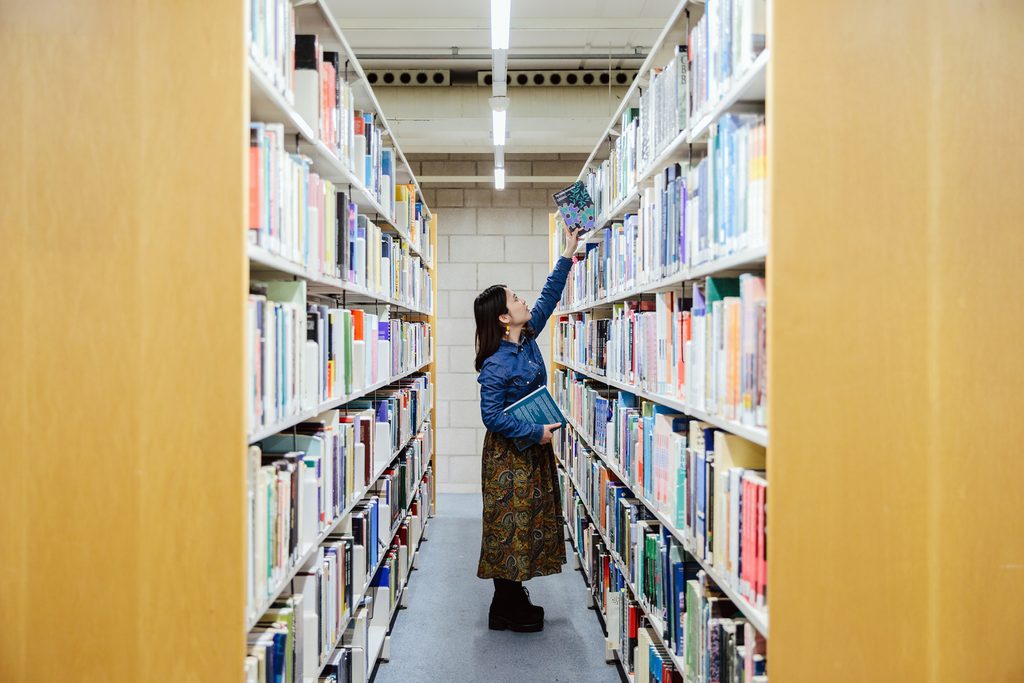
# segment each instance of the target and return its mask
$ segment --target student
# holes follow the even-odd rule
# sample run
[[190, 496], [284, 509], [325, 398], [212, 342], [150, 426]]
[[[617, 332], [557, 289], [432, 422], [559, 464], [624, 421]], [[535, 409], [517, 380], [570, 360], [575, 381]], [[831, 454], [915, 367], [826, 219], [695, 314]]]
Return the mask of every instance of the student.
[[489, 629], [531, 632], [543, 630], [543, 608], [532, 604], [522, 582], [533, 577], [558, 573], [566, 560], [560, 497], [554, 455], [551, 445], [553, 431], [561, 425], [529, 424], [504, 413], [504, 409], [547, 382], [544, 362], [536, 339], [561, 297], [572, 263], [571, 258], [577, 247], [579, 232], [566, 229], [566, 246], [531, 312], [526, 302], [504, 285], [492, 285], [479, 294], [474, 303], [476, 324], [476, 368], [479, 373], [481, 414], [487, 430], [482, 451], [483, 530], [477, 577], [494, 579], [495, 592], [489, 611]]

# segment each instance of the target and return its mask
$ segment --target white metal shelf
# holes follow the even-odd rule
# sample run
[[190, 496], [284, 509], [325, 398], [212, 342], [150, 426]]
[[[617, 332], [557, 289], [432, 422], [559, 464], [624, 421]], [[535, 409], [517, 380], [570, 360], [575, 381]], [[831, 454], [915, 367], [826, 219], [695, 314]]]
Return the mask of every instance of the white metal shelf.
[[250, 88], [250, 108], [252, 119], [256, 120], [283, 123], [286, 134], [297, 136], [300, 141], [299, 147], [302, 152], [311, 158], [318, 174], [332, 183], [349, 185], [351, 198], [361, 210], [376, 213], [376, 221], [400, 236], [415, 254], [419, 255], [428, 269], [432, 269], [432, 264], [422, 251], [421, 246], [413, 242], [406, 228], [398, 226], [370, 190], [352, 172], [346, 160], [342, 160], [323, 142], [312, 128], [274, 86], [255, 60], [250, 55], [249, 62]]
[[[367, 579], [359, 595], [353, 597], [351, 605], [353, 609], [338, 630], [339, 637], [326, 653], [317, 675], [317, 680], [338, 647], [343, 641], [345, 631], [358, 612], [357, 606], [367, 595], [374, 579], [382, 566], [386, 555], [386, 551], [378, 561], [377, 565], [367, 573]], [[411, 508], [412, 503], [415, 499], [415, 492], [421, 488], [426, 474], [426, 469], [421, 477], [418, 484], [397, 523], [392, 530], [389, 541], [385, 544], [389, 547]], [[410, 564], [414, 554], [422, 543], [423, 537], [422, 532], [416, 549], [410, 549]], [[368, 669], [372, 668], [369, 663], [375, 662], [381, 651], [377, 650], [377, 655], [372, 659], [367, 659]], [[423, 520], [423, 528], [426, 528], [429, 517], [424, 513]], [[406, 585], [410, 579], [412, 573], [410, 569], [406, 577]]]
[[553, 315], [564, 315], [580, 313], [584, 311], [608, 305], [646, 294], [675, 289], [684, 283], [699, 280], [712, 275], [754, 267], [767, 261], [767, 245], [758, 245], [696, 266], [683, 268], [678, 272], [650, 283], [641, 284], [629, 289], [620, 291], [593, 301], [582, 303], [567, 309], [556, 310]]
[[267, 270], [298, 277], [318, 286], [318, 291], [349, 293], [372, 302], [378, 302], [394, 306], [421, 315], [431, 315], [432, 311], [415, 306], [407, 301], [399, 300], [383, 294], [378, 294], [351, 282], [317, 273], [280, 255], [275, 254], [263, 247], [250, 243], [247, 248], [247, 253], [250, 263], [250, 268], [255, 265]]
[[262, 427], [248, 436], [248, 443], [252, 444], [269, 437], [312, 418], [319, 414], [366, 396], [404, 378], [422, 371], [432, 363], [433, 359], [424, 362], [415, 368], [391, 377], [346, 396], [336, 398], [320, 403], [318, 407], [285, 418], [273, 424]]
[[[768, 615], [767, 610], [759, 608], [741, 596], [728, 579], [718, 569], [695, 554], [693, 550], [692, 540], [680, 529], [676, 527], [658, 507], [654, 502], [648, 500], [640, 489], [602, 449], [597, 448], [587, 433], [573, 420], [566, 415], [567, 419], [573, 427], [578, 437], [582, 440], [589, 450], [593, 451], [616, 477], [631, 489], [633, 496], [640, 501], [673, 536], [683, 547], [701, 566], [705, 572], [741, 611], [759, 633], [768, 638]], [[566, 471], [572, 480], [572, 472], [565, 466]]]
[[767, 80], [767, 68], [770, 57], [770, 51], [766, 47], [744, 73], [734, 78], [729, 87], [707, 113], [699, 117], [689, 129], [688, 141], [692, 143], [704, 139], [707, 135], [712, 124], [716, 122], [729, 110], [742, 103], [759, 103], [765, 100]]
[[763, 446], [768, 447], [769, 432], [766, 428], [747, 425], [715, 415], [710, 414], [705, 411], [695, 408], [673, 397], [664, 396], [599, 374], [595, 371], [576, 364], [562, 358], [555, 358], [553, 362], [600, 382], [673, 409], [709, 424], [713, 426]]
[[415, 439], [421, 432], [426, 420], [424, 419], [406, 442], [394, 450], [389, 460], [379, 468], [367, 486], [359, 492], [352, 496], [352, 500], [340, 514], [319, 534], [317, 538], [300, 556], [271, 591], [263, 602], [248, 614], [246, 632], [252, 630], [260, 619], [290, 583], [301, 568], [305, 566], [317, 554], [317, 549], [329, 535], [333, 533], [367, 494], [383, 473], [394, 461]]

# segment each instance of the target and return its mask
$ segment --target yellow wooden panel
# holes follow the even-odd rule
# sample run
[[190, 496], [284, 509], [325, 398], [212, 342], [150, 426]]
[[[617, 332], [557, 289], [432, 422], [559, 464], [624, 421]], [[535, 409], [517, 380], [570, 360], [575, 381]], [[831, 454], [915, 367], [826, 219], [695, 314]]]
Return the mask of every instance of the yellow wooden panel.
[[243, 504], [243, 362], [245, 161], [247, 102], [243, 43], [244, 3], [116, 1], [20, 3], [3, 0], [0, 4], [0, 63], [4, 64], [5, 104], [0, 110], [0, 221], [3, 243], [0, 259], [7, 283], [0, 298], [0, 319], [4, 320], [0, 419], [5, 440], [3, 491], [0, 497], [0, 600], [6, 609], [0, 645], [0, 681], [240, 681], [244, 641]]
[[1023, 507], [1011, 486], [1024, 479], [1024, 462], [1015, 454], [1022, 437], [1019, 393], [1024, 367], [1015, 343], [1024, 330], [1024, 311], [1015, 292], [1015, 271], [1024, 255], [1024, 169], [1020, 153], [1024, 56], [1024, 8], [1018, 3], [867, 3], [774, 2], [768, 105], [771, 167], [770, 324], [771, 633], [769, 659], [772, 678], [787, 682], [1019, 680], [1024, 673], [1024, 652], [1017, 646], [1024, 624], [1024, 584]]
[[929, 39], [931, 70], [929, 157], [929, 402], [931, 406], [929, 596], [933, 607], [930, 622], [930, 660], [935, 681], [1024, 681], [1024, 527], [1024, 498], [1018, 488], [1024, 480], [1024, 427], [1021, 388], [1024, 384], [1024, 305], [1019, 275], [1024, 259], [1024, 61], [1024, 4], [1010, 0], [996, 2], [942, 3], [943, 8], [929, 6], [933, 27]]

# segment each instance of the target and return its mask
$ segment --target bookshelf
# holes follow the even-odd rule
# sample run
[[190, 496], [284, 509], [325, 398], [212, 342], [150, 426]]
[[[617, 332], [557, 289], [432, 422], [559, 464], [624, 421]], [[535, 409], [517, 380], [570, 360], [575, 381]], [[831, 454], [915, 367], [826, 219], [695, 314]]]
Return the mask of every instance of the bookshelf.
[[[246, 613], [246, 632], [253, 633], [265, 628], [264, 614], [273, 606], [290, 606], [285, 597], [296, 594], [307, 599], [294, 609], [295, 618], [320, 623], [318, 663], [311, 667], [308, 654], [303, 658], [302, 681], [321, 679], [336, 665], [336, 656], [347, 656], [352, 682], [368, 681], [378, 660], [387, 656], [390, 629], [436, 499], [436, 463], [431, 426], [435, 423], [437, 373], [432, 354], [436, 332], [436, 316], [431, 302], [436, 301], [436, 276], [432, 256], [436, 247], [437, 215], [430, 212], [415, 177], [357, 60], [329, 8], [323, 2], [277, 3], [291, 14], [295, 35], [316, 35], [316, 71], [299, 62], [299, 44], [296, 40], [294, 90], [282, 79], [278, 54], [269, 59], [255, 40], [246, 61], [249, 85], [250, 119], [283, 136], [284, 151], [308, 160], [308, 172], [329, 183], [323, 191], [327, 200], [299, 220], [297, 234], [286, 226], [279, 237], [261, 225], [245, 249], [252, 281], [305, 282], [306, 304], [329, 306], [331, 311], [356, 306], [375, 315], [364, 314], [366, 361], [366, 386], [330, 398], [324, 384], [335, 370], [320, 363], [320, 399], [314, 407], [291, 413], [266, 425], [257, 425], [246, 439], [254, 445], [332, 410], [387, 394], [387, 388], [427, 371], [430, 377], [428, 413], [402, 443], [397, 443], [386, 459], [377, 457], [366, 481], [344, 496], [347, 501], [310, 544], [300, 549], [264, 596]], [[377, 313], [389, 318], [431, 325], [426, 343], [404, 330], [387, 338], [393, 369], [397, 352], [404, 360], [408, 352], [416, 361], [402, 364], [400, 372], [381, 378], [376, 349], [370, 357], [371, 340], [377, 345]], [[301, 572], [324, 587], [343, 569], [352, 594], [344, 613], [321, 613], [321, 605], [306, 605], [313, 593], [295, 581]], [[356, 510], [363, 511], [362, 501], [379, 501], [367, 514], [383, 526], [392, 510], [379, 491], [408, 497], [390, 529], [380, 528], [378, 538], [363, 536], [362, 546], [343, 539], [354, 536]], [[395, 489], [409, 485], [394, 475], [378, 490], [382, 478], [415, 443], [428, 444], [417, 483], [403, 494]], [[329, 327], [321, 339], [330, 339], [335, 368], [344, 361], [343, 377], [355, 371], [347, 358], [363, 353], [361, 349], [346, 350], [339, 355], [335, 335], [349, 327], [319, 316], [317, 324]], [[335, 571], [320, 546], [333, 539], [351, 552], [351, 563]], [[417, 204], [414, 225], [410, 205], [400, 208], [397, 193], [403, 174]], [[370, 423], [369, 442], [354, 431], [367, 453], [389, 423], [376, 418]], [[316, 77], [316, 107], [309, 107], [309, 89], [300, 93], [299, 68], [306, 69], [302, 78]], [[382, 272], [369, 269], [372, 242], [382, 240]], [[323, 212], [337, 220], [335, 231], [320, 239], [318, 219]], [[271, 203], [277, 189], [260, 165], [260, 189], [269, 188]], [[359, 449], [345, 454], [348, 459], [355, 458], [355, 477], [360, 475]], [[332, 190], [346, 193], [346, 206], [339, 200], [336, 214]], [[318, 200], [317, 186], [310, 182], [306, 191], [312, 202]], [[356, 173], [361, 150], [367, 153], [364, 172]], [[352, 145], [363, 138], [362, 125], [368, 126], [364, 148]], [[376, 226], [380, 232], [362, 231], [363, 220]], [[330, 500], [329, 489], [317, 493], [317, 501]], [[356, 130], [345, 132], [355, 111]], [[373, 566], [365, 567], [372, 561], [371, 551], [379, 554]], [[393, 609], [381, 609], [395, 597]], [[400, 529], [408, 529], [397, 546]], [[358, 265], [358, 258], [366, 258], [366, 267]], [[336, 92], [336, 100], [323, 95]], [[282, 195], [287, 212], [288, 195]], [[395, 166], [386, 168], [390, 157]]]
[[[651, 302], [660, 294], [670, 293], [667, 328], [658, 327], [659, 343], [667, 335], [682, 334], [682, 327], [675, 327], [675, 313], [696, 297], [695, 288], [704, 288], [705, 278], [731, 278], [744, 273], [762, 276], [767, 270], [773, 230], [765, 226], [763, 239], [752, 231], [744, 230], [743, 235], [751, 239], [721, 240], [712, 251], [695, 254], [686, 248], [692, 245], [685, 231], [680, 234], [680, 251], [675, 255], [665, 247], [665, 237], [661, 237], [663, 253], [656, 251], [655, 269], [649, 265], [625, 266], [626, 277], [617, 282], [610, 270], [623, 268], [616, 263], [623, 258], [622, 252], [610, 251], [594, 259], [590, 257], [599, 249], [612, 250], [625, 240], [627, 263], [635, 234], [637, 260], [643, 248], [645, 257], [651, 253], [647, 241], [654, 232], [645, 232], [643, 220], [658, 225], [654, 229], [668, 230], [650, 213], [652, 199], [663, 204], [653, 203], [653, 212], [661, 212], [661, 221], [671, 220], [672, 208], [664, 209], [666, 198], [676, 190], [669, 184], [681, 175], [674, 171], [665, 182], [666, 170], [679, 163], [688, 191], [693, 192], [691, 185], [696, 177], [688, 172], [700, 159], [712, 157], [723, 144], [716, 139], [718, 124], [731, 112], [764, 113], [773, 38], [769, 37], [766, 46], [744, 64], [737, 64], [728, 80], [723, 82], [699, 109], [690, 103], [694, 88], [693, 75], [689, 74], [685, 82], [686, 98], [679, 98], [677, 92], [684, 87], [669, 79], [672, 90], [666, 90], [666, 79], [678, 78], [669, 66], [679, 67], [675, 46], [685, 44], [698, 21], [708, 21], [716, 10], [716, 3], [705, 4], [683, 0], [677, 4], [634, 81], [581, 170], [578, 179], [603, 194], [610, 191], [612, 202], [603, 196], [594, 198], [600, 204], [611, 205], [604, 211], [599, 211], [596, 227], [581, 243], [577, 251], [578, 268], [587, 268], [583, 281], [576, 277], [555, 314], [568, 323], [571, 336], [568, 344], [558, 336], [564, 334], [561, 324], [551, 326], [552, 344], [552, 384], [561, 381], [555, 370], [560, 367], [567, 369], [570, 379], [585, 381], [583, 386], [626, 392], [638, 401], [645, 401], [704, 423], [708, 428], [735, 435], [761, 447], [769, 446], [769, 427], [749, 420], [727, 417], [721, 404], [715, 409], [705, 409], [703, 395], [700, 404], [684, 399], [672, 376], [662, 379], [663, 368], [657, 371], [657, 386], [671, 385], [671, 392], [652, 391], [638, 380], [615, 379], [603, 364], [606, 360], [593, 344], [596, 335], [608, 334], [607, 343], [610, 350], [615, 332], [592, 326], [595, 320], [606, 319], [614, 315], [613, 307], [630, 307], [624, 310], [644, 311], [652, 312], [645, 315], [663, 317], [660, 300], [657, 314], [641, 306], [642, 301]], [[579, 444], [583, 453], [597, 458], [612, 480], [624, 483], [631, 497], [643, 510], [641, 518], [651, 519], [669, 540], [661, 540], [666, 549], [672, 543], [685, 552], [686, 561], [697, 565], [715, 592], [707, 595], [721, 595], [735, 606], [739, 620], [729, 620], [734, 624], [748, 624], [737, 628], [751, 628], [763, 637], [767, 652], [772, 651], [769, 636], [769, 612], [767, 604], [755, 604], [751, 595], [740, 592], [740, 577], [725, 574], [723, 568], [730, 559], [711, 558], [711, 541], [691, 528], [681, 528], [674, 518], [678, 513], [646, 496], [645, 490], [658, 484], [638, 480], [618, 464], [623, 456], [609, 457], [603, 444], [596, 442], [591, 434], [572, 417], [574, 411], [569, 405], [562, 405], [571, 426], [558, 450], [560, 465], [570, 488], [564, 502], [569, 506], [576, 500], [581, 502], [586, 516], [602, 541], [606, 553], [625, 584], [626, 594], [654, 635], [653, 644], [686, 682], [703, 679], [702, 671], [693, 671], [693, 662], [686, 662], [686, 653], [675, 648], [671, 632], [663, 617], [663, 608], [652, 605], [644, 598], [631, 578], [631, 572], [641, 570], [622, 560], [608, 532], [601, 524], [602, 516], [589, 498], [594, 492], [578, 481], [571, 466], [564, 458], [566, 450], [577, 448], [566, 444]], [[672, 92], [670, 103], [675, 112], [680, 107], [686, 108], [689, 114], [685, 121], [677, 123], [678, 114], [668, 114], [650, 104], [652, 91], [658, 92], [654, 97], [663, 97], [665, 92]], [[614, 650], [628, 677], [633, 653], [623, 653], [617, 634], [608, 633], [608, 649]], [[627, 340], [618, 344], [643, 350], [642, 327], [627, 333], [620, 331]], [[621, 225], [629, 214], [640, 217], [639, 229], [634, 233], [622, 232], [614, 226]], [[560, 251], [559, 231], [554, 228], [561, 219], [552, 213], [553, 235], [551, 249], [552, 257]], [[588, 362], [560, 355], [564, 351], [577, 352], [579, 343], [585, 343]], [[675, 221], [685, 220], [688, 228], [692, 217], [681, 203]], [[712, 509], [709, 503], [702, 513], [710, 530]], [[640, 449], [641, 462], [660, 457]], [[573, 539], [582, 566], [586, 561], [578, 540]], [[707, 194], [706, 180], [702, 178], [698, 188]], [[710, 234], [709, 239], [718, 239], [717, 224], [711, 223], [716, 232]], [[771, 480], [770, 467], [764, 471], [765, 480]], [[642, 375], [645, 371], [633, 368], [630, 374]], [[599, 286], [591, 286], [586, 278], [593, 278]], [[714, 508], [715, 522], [719, 524], [718, 508]], [[712, 182], [719, 182], [713, 171], [709, 175]], [[636, 659], [648, 654], [637, 649]], [[715, 528], [716, 551], [718, 542], [719, 529]], [[742, 182], [754, 177], [743, 173]], [[615, 239], [616, 246], [601, 243]], [[595, 410], [586, 403], [582, 410]], [[661, 79], [655, 91], [654, 78]], [[708, 399], [710, 407], [716, 405], [714, 399]], [[645, 363], [651, 364], [654, 359], [648, 356]], [[657, 76], [652, 75], [654, 68], [660, 69]], [[631, 113], [638, 105], [640, 114]], [[724, 157], [715, 156], [715, 164]], [[591, 422], [598, 420], [591, 412]], [[608, 431], [612, 430], [612, 423], [608, 421]], [[738, 229], [728, 234], [741, 234]], [[667, 361], [676, 364], [670, 355]], [[709, 621], [702, 628], [711, 628]], [[755, 216], [750, 213], [751, 226]], [[687, 453], [695, 446], [689, 444]], [[666, 362], [658, 356], [658, 363]], [[709, 391], [701, 384], [701, 391]], [[606, 624], [610, 621], [606, 618], [601, 621]], [[698, 319], [691, 318], [695, 326]], [[672, 571], [666, 567], [660, 571]], [[634, 545], [633, 552], [639, 552]]]
[[[1024, 566], [1024, 542], [1003, 532], [1009, 517], [1021, 524], [1023, 510], [998, 482], [1023, 473], [1013, 445], [1022, 437], [1009, 402], [992, 407], [985, 376], [1024, 378], [1024, 367], [1010, 343], [1024, 327], [1020, 306], [1011, 313], [992, 298], [990, 276], [1012, 287], [997, 271], [1019, 261], [1024, 202], [1007, 189], [1024, 178], [1024, 166], [1004, 147], [1021, 136], [994, 133], [1009, 111], [1024, 112], [1024, 100], [1005, 96], [1023, 82], [1008, 60], [1024, 57], [1006, 22], [1020, 22], [1019, 10], [973, 7], [919, 26], [928, 5], [916, 2], [889, 18], [842, 8], [768, 2], [768, 46], [707, 111], [692, 119], [637, 177], [637, 185], [598, 218], [599, 229], [639, 210], [643, 188], [665, 164], [699, 158], [722, 115], [762, 103], [768, 127], [767, 240], [661, 278], [559, 308], [559, 315], [600, 313], [613, 304], [672, 289], [684, 294], [708, 276], [767, 271], [768, 354], [769, 427], [751, 429], [690, 408], [687, 403], [605, 378], [600, 369], [556, 357], [552, 364], [611, 388], [622, 389], [768, 448], [771, 610], [752, 607], [713, 563], [694, 557], [755, 628], [767, 637], [767, 661], [771, 680], [810, 681], [1012, 679], [1023, 666], [1010, 636], [1024, 628], [1021, 615], [957, 598], [963, 580], [1021, 601], [1024, 595], [1010, 568]], [[659, 63], [663, 45], [690, 8], [692, 17], [713, 4], [681, 2], [641, 71]], [[580, 425], [570, 420], [579, 442], [622, 482], [631, 479]], [[650, 514], [688, 550], [692, 542], [653, 501], [633, 491]], [[580, 175], [599, 162], [633, 91], [621, 104]], [[950, 84], [971, 80], [962, 112], [947, 99]], [[980, 449], [995, 457], [982, 464], [963, 454]], [[578, 492], [582, 485], [562, 461], [566, 482]], [[866, 150], [864, 140], [894, 140], [882, 149]], [[590, 517], [596, 514], [584, 493], [574, 494]], [[995, 232], [965, 227], [961, 220], [997, 227]], [[971, 44], [971, 35], [985, 35], [990, 49]], [[867, 416], [867, 434], [862, 435], [855, 415]], [[909, 50], [921, 58], [909, 64], [899, 56]], [[595, 232], [579, 251], [605, 239]], [[873, 558], [875, 571], [864, 570], [863, 558]], [[658, 620], [641, 604], [650, 624]], [[896, 141], [885, 131], [903, 131]]]

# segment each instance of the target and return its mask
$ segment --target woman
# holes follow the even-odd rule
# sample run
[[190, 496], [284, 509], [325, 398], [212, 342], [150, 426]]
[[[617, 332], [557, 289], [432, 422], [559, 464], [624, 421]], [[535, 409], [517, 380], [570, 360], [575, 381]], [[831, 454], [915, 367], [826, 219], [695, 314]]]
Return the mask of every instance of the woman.
[[487, 429], [482, 454], [483, 528], [478, 577], [494, 579], [495, 592], [489, 611], [489, 629], [534, 632], [543, 629], [543, 608], [532, 605], [522, 582], [533, 577], [559, 573], [566, 559], [561, 506], [552, 444], [552, 432], [561, 425], [529, 424], [504, 413], [505, 408], [546, 383], [545, 365], [536, 340], [560, 298], [572, 265], [571, 255], [576, 251], [579, 231], [566, 231], [566, 248], [548, 278], [532, 312], [522, 299], [502, 284], [489, 287], [475, 298], [477, 367], [483, 423]]

